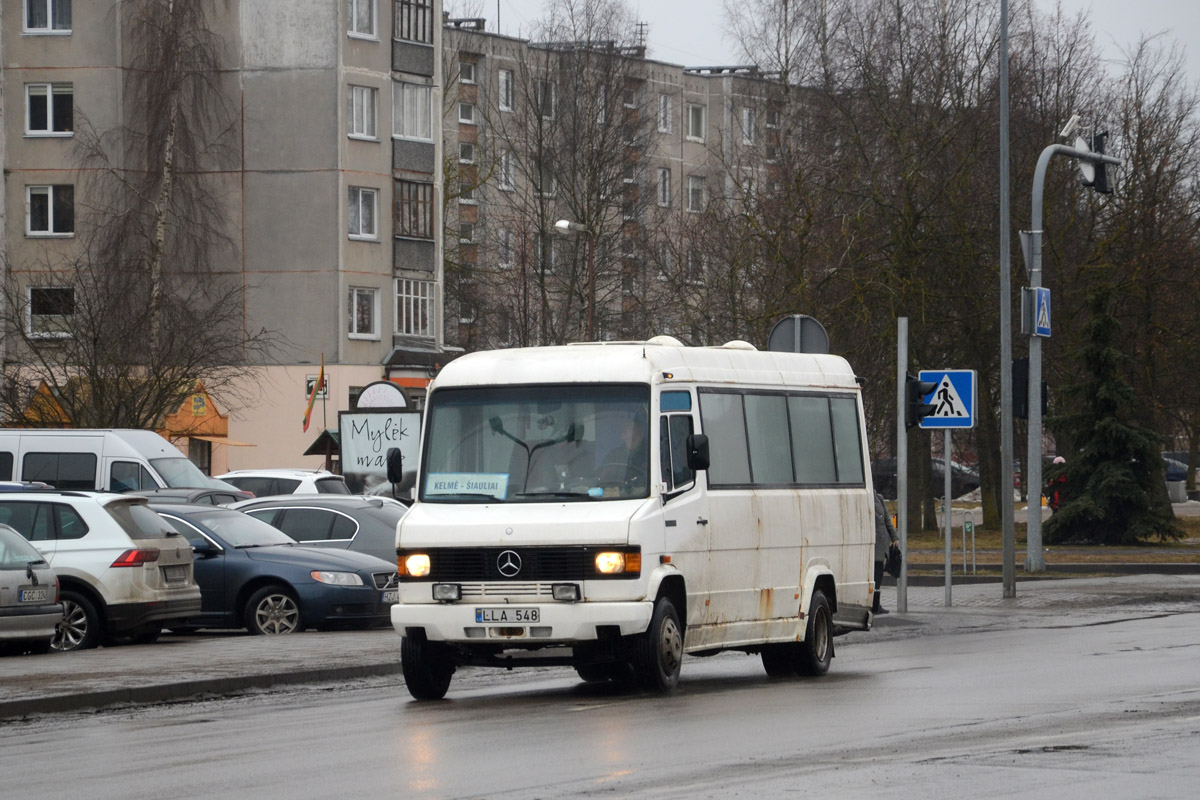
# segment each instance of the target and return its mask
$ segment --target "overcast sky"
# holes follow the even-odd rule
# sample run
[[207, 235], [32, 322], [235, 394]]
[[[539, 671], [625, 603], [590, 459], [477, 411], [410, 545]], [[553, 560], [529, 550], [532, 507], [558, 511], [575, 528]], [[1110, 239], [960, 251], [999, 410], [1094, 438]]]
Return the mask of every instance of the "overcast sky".
[[[1069, 14], [1082, 10], [1089, 10], [1097, 40], [1108, 58], [1119, 59], [1122, 47], [1129, 47], [1143, 34], [1164, 33], [1179, 40], [1186, 50], [1189, 77], [1195, 82], [1200, 76], [1200, 2], [1196, 0], [1062, 0], [1063, 7]], [[734, 46], [724, 35], [722, 0], [628, 0], [638, 12], [637, 17], [649, 25], [648, 43], [651, 57], [657, 60], [689, 66], [733, 65], [739, 63]], [[527, 36], [532, 21], [541, 17], [544, 0], [444, 0], [448, 10], [458, 11], [465, 7], [482, 7], [482, 15], [488, 20], [487, 29], [494, 32], [498, 15], [501, 33], [517, 36]], [[1051, 7], [1053, 0], [1035, 0], [1044, 8]], [[995, 0], [998, 13], [1000, 1]]]

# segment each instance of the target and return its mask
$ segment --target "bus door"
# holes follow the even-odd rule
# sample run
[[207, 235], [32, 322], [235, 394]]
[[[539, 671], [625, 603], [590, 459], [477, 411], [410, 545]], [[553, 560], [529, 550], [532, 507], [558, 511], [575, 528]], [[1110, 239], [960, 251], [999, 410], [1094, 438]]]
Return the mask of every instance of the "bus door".
[[663, 489], [664, 549], [685, 579], [688, 595], [687, 627], [696, 629], [704, 623], [708, 580], [710, 537], [708, 498], [699, 482], [696, 471], [688, 467], [688, 439], [696, 431], [694, 398], [691, 392], [670, 390], [662, 392], [660, 400], [659, 435], [659, 471]]

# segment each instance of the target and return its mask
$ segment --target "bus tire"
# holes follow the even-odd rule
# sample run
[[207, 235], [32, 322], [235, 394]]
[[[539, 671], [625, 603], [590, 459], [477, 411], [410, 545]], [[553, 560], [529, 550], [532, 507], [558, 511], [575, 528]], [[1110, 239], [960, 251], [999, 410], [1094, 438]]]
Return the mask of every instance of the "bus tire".
[[683, 650], [683, 632], [676, 609], [668, 597], [663, 596], [657, 600], [649, 627], [638, 639], [636, 645], [634, 664], [638, 679], [647, 690], [662, 694], [671, 693], [676, 687], [681, 669]]
[[417, 700], [438, 700], [443, 698], [447, 692], [455, 669], [445, 645], [405, 635], [401, 641], [401, 655], [402, 669], [407, 687], [412, 697]]
[[833, 624], [830, 606], [823, 592], [819, 590], [814, 590], [807, 618], [805, 638], [801, 644], [795, 661], [797, 674], [809, 676], [820, 676], [826, 674], [834, 654]]

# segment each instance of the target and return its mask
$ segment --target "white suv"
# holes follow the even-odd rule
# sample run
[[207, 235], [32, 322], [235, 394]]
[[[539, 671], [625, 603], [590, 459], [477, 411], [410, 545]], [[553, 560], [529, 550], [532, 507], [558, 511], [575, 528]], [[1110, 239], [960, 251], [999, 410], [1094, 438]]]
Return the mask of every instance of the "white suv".
[[188, 541], [148, 507], [146, 497], [78, 491], [50, 491], [0, 493], [0, 521], [13, 527], [43, 554], [60, 580], [63, 616], [52, 646], [58, 650], [86, 649], [114, 638], [129, 638], [136, 642], [154, 641], [162, 630], [199, 615], [201, 606], [200, 590], [193, 577], [193, 553]]
[[343, 477], [326, 470], [300, 469], [246, 469], [233, 471], [216, 477], [242, 490], [250, 492], [258, 497], [293, 494], [338, 494], [347, 495], [351, 493]]

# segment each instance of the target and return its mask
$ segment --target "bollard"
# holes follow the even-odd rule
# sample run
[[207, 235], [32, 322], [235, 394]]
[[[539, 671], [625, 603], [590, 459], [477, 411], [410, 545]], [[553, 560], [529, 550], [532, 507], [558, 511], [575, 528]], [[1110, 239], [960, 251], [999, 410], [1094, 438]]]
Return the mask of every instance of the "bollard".
[[966, 536], [969, 533], [971, 537], [971, 574], [976, 574], [976, 553], [973, 511], [967, 510], [964, 514], [962, 541], [964, 574], [967, 574]]

